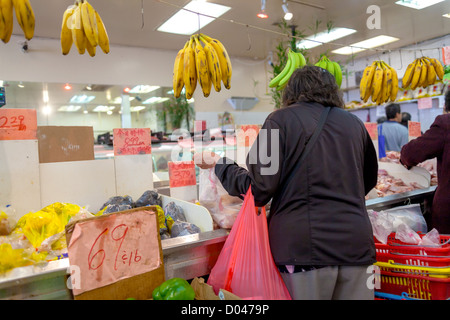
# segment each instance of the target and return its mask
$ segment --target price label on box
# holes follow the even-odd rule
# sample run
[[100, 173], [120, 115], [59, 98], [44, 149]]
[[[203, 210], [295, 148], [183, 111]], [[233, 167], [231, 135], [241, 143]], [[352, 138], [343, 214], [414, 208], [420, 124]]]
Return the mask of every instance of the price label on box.
[[159, 230], [153, 209], [147, 210], [140, 208], [119, 213], [91, 218], [76, 222], [73, 226], [66, 229], [68, 236], [68, 253], [71, 266], [76, 266], [77, 274], [71, 276], [73, 293], [77, 295], [112, 284], [131, 277], [153, 271], [162, 265], [159, 238]]
[[37, 125], [37, 119], [36, 110], [32, 109], [0, 109], [0, 140], [32, 140], [36, 139]]
[[169, 172], [169, 182], [170, 188], [184, 187], [188, 186], [192, 186], [196, 185], [196, 179], [195, 166], [194, 161], [182, 161], [178, 162], [168, 162]]
[[150, 128], [124, 128], [120, 129], [113, 129], [114, 156], [123, 155], [130, 155], [147, 154], [151, 154], [151, 135]]

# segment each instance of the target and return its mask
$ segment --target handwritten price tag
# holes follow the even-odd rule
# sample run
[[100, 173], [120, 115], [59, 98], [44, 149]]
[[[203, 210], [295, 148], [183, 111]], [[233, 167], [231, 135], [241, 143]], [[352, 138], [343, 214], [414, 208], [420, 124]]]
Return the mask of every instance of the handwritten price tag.
[[420, 122], [418, 122], [408, 121], [408, 127], [409, 137], [417, 138], [417, 137], [421, 136], [421, 127]]
[[169, 172], [169, 182], [170, 188], [189, 186], [196, 185], [196, 179], [195, 166], [194, 161], [184, 161], [180, 162], [168, 162]]
[[236, 142], [238, 147], [248, 147], [252, 146], [258, 135], [261, 127], [260, 125], [239, 125], [241, 126], [237, 126], [236, 133], [237, 140]]
[[418, 99], [418, 109], [428, 109], [432, 108], [432, 99], [431, 97], [428, 97], [424, 98]]
[[0, 140], [32, 140], [36, 139], [37, 125], [37, 119], [36, 110], [32, 109], [0, 109]]
[[378, 140], [378, 127], [377, 123], [371, 123], [368, 122], [364, 123], [367, 130], [372, 140]]
[[444, 65], [449, 65], [450, 63], [450, 46], [447, 46], [442, 48], [442, 53], [443, 61]]
[[120, 129], [113, 129], [114, 141], [114, 152], [115, 156], [122, 155], [151, 154], [151, 137], [150, 128], [124, 128]]
[[139, 210], [131, 212], [108, 215], [80, 222], [75, 225], [68, 247], [70, 265], [79, 267], [79, 283], [72, 284], [74, 296], [84, 292], [105, 286], [130, 277], [154, 270], [161, 265], [157, 229], [155, 215], [146, 210]]

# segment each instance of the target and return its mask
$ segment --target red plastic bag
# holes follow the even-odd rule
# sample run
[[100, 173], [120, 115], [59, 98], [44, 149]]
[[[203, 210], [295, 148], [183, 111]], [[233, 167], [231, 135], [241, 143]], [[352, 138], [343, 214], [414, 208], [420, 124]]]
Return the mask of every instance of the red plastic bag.
[[219, 289], [224, 289], [233, 293], [243, 299], [260, 300], [290, 300], [291, 298], [288, 291], [274, 262], [271, 252], [269, 243], [267, 222], [265, 209], [263, 207], [259, 216], [254, 203], [254, 198], [250, 187], [245, 197], [245, 200], [215, 265], [212, 269], [207, 282], [207, 283], [212, 286], [217, 295]]

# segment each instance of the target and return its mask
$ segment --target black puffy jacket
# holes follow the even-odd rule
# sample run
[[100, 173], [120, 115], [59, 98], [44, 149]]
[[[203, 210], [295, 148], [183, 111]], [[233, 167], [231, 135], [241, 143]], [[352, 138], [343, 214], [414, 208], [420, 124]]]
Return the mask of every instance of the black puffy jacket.
[[[224, 163], [224, 157], [215, 167], [216, 174], [230, 195], [237, 196], [245, 194], [251, 184], [257, 207], [272, 201], [268, 219], [269, 227], [269, 237], [272, 254], [277, 265], [369, 265], [375, 262], [375, 249], [371, 224], [365, 206], [365, 195], [376, 185], [378, 166], [376, 152], [372, 141], [362, 121], [352, 114], [340, 108], [332, 107], [322, 131], [318, 139], [303, 163], [289, 183], [284, 194], [280, 194], [281, 189], [304, 149], [305, 144], [314, 132], [323, 109], [322, 105], [315, 103], [297, 103], [271, 113], [266, 120], [256, 141], [249, 152], [246, 163], [248, 170], [233, 163]], [[262, 173], [278, 161], [280, 168], [270, 174]], [[276, 132], [277, 128], [279, 133], [273, 141], [270, 137], [270, 132]], [[269, 163], [266, 155], [272, 159]]]

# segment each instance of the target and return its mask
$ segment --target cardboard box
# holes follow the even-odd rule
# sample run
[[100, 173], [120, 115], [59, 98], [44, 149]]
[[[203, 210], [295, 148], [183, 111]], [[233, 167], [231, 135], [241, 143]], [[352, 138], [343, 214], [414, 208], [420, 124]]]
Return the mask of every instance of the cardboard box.
[[215, 294], [213, 287], [209, 285], [205, 282], [203, 278], [194, 278], [191, 283], [191, 285], [195, 292], [195, 299], [198, 300], [243, 300], [237, 296], [230, 292], [220, 288], [218, 295]]

